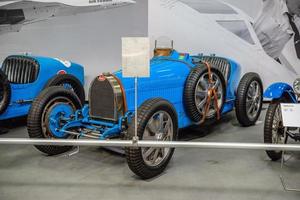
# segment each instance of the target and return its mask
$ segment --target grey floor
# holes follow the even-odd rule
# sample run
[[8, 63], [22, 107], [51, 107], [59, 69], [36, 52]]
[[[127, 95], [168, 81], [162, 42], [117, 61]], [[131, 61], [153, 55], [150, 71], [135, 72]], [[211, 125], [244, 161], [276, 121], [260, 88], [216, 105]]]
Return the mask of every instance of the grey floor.
[[[100, 148], [81, 148], [79, 153], [70, 157], [64, 155], [53, 157], [48, 157], [35, 150], [32, 146], [0, 146], [0, 200], [21, 199], [65, 200], [86, 199], [167, 199], [223, 199], [273, 199], [300, 199], [300, 193], [284, 191], [279, 178], [280, 171], [280, 162], [271, 162], [263, 151], [243, 150], [211, 150], [189, 149], [176, 149], [173, 159], [164, 174], [159, 177], [146, 181], [139, 180], [128, 168], [125, 159], [122, 155]], [[262, 121], [253, 127], [243, 128], [238, 125], [234, 113], [230, 113], [219, 123], [202, 131], [192, 133], [188, 131], [181, 132], [181, 140], [187, 140], [192, 139], [198, 141], [229, 142], [262, 142], [262, 132], [263, 126]], [[300, 188], [300, 154], [293, 154], [285, 166], [282, 172], [286, 178], [288, 186]], [[13, 129], [7, 134], [0, 137], [27, 137], [26, 128], [21, 126]], [[265, 112], [264, 110], [260, 120], [264, 118]]]

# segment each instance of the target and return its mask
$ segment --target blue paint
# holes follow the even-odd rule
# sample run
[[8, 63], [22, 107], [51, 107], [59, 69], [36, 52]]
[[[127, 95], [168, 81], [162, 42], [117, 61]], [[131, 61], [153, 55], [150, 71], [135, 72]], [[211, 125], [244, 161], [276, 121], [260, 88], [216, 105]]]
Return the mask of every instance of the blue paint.
[[[162, 98], [169, 101], [174, 107], [177, 113], [178, 119], [178, 124], [179, 128], [182, 128], [190, 126], [194, 124], [188, 117], [184, 107], [183, 96], [183, 92], [186, 80], [192, 68], [196, 66], [193, 62], [193, 58], [201, 59], [202, 55], [196, 56], [191, 56], [187, 54], [182, 55], [175, 51], [168, 57], [156, 57], [151, 59], [150, 76], [149, 78], [138, 78], [138, 106], [140, 106], [147, 100], [153, 98]], [[60, 129], [62, 132], [72, 127], [78, 127], [78, 126], [87, 128], [99, 134], [99, 139], [104, 139], [118, 135], [124, 130], [124, 124], [130, 124], [134, 113], [134, 78], [126, 78], [122, 76], [122, 71], [120, 70], [114, 73], [116, 77], [120, 80], [124, 89], [127, 103], [128, 112], [115, 123], [113, 123], [102, 120], [91, 119], [89, 116], [88, 105], [85, 105], [82, 110], [76, 112], [73, 120], [71, 120]], [[234, 108], [236, 97], [236, 92], [240, 79], [241, 70], [239, 64], [230, 59], [226, 59], [230, 65], [230, 72], [228, 80], [226, 80], [226, 94], [224, 106], [222, 111], [222, 115], [233, 110]]]
[[61, 120], [69, 120], [72, 114], [73, 114], [73, 110], [71, 106], [67, 104], [56, 104], [58, 105], [54, 105], [49, 112], [49, 128], [54, 136], [58, 138], [63, 138], [67, 135], [66, 134], [60, 131], [58, 131], [57, 127], [60, 127]]
[[[18, 56], [19, 57], [24, 57], [32, 59], [36, 61], [40, 65], [39, 72], [37, 79], [33, 83], [25, 84], [17, 84], [11, 83], [11, 99], [8, 107], [4, 113], [0, 115], [0, 120], [9, 119], [24, 116], [28, 114], [31, 104], [31, 103], [39, 94], [44, 88], [47, 82], [53, 77], [61, 70], [64, 70], [68, 74], [74, 75], [83, 85], [84, 83], [84, 70], [82, 66], [75, 63], [71, 63], [70, 67], [67, 67], [61, 62], [56, 59], [44, 57], [26, 56]], [[28, 103], [19, 103], [22, 101], [26, 101]]]
[[274, 100], [277, 99], [281, 99], [279, 98], [286, 96], [284, 97], [289, 97], [290, 101], [294, 103], [297, 103], [297, 98], [293, 89], [289, 84], [281, 82], [277, 82], [279, 83], [275, 83], [268, 87], [264, 93], [264, 97], [267, 98]]
[[[170, 57], [158, 57], [151, 60], [150, 74], [150, 78], [138, 78], [138, 106], [150, 98], [162, 98], [168, 100], [176, 109], [178, 117], [178, 125], [180, 129], [191, 125], [194, 123], [188, 117], [184, 107], [183, 97], [183, 93], [186, 80], [192, 68], [196, 66], [192, 61], [195, 56], [190, 56], [186, 53], [185, 59], [178, 59], [179, 55], [175, 50]], [[230, 64], [230, 73], [226, 88], [226, 99], [222, 113], [223, 114], [233, 110], [236, 97], [236, 92], [240, 78], [240, 66], [232, 60], [227, 59]], [[120, 79], [125, 90], [128, 110], [134, 112], [134, 78], [124, 78], [122, 75], [122, 71], [119, 71], [114, 74]]]

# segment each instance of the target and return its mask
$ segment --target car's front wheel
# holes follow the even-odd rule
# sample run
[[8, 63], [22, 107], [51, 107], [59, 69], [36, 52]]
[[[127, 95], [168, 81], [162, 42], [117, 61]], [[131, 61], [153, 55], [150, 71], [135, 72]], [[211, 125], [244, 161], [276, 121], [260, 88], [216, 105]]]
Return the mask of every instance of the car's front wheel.
[[[28, 115], [27, 124], [29, 136], [31, 138], [59, 139], [74, 138], [74, 136], [60, 132], [58, 129], [62, 128], [67, 121], [76, 110], [82, 107], [80, 100], [75, 93], [69, 90], [57, 86], [53, 86], [45, 89], [41, 93], [35, 100], [32, 104], [31, 108]], [[38, 146], [37, 144], [36, 148], [42, 152], [49, 155], [54, 155], [63, 153], [69, 151], [73, 146]]]
[[[154, 98], [156, 99], [151, 99], [142, 104], [142, 105], [138, 110], [138, 115], [137, 134], [140, 140], [161, 141], [171, 141], [176, 140], [177, 136], [178, 127], [177, 120], [177, 116], [176, 112], [171, 104], [167, 101], [159, 98]], [[166, 148], [144, 147], [142, 148], [129, 147], [125, 148], [127, 161], [130, 169], [137, 175], [143, 179], [148, 179], [156, 176], [162, 173], [168, 164], [174, 152], [174, 148]], [[127, 139], [131, 139], [135, 134], [134, 119], [129, 127], [127, 135]]]
[[[284, 132], [285, 131], [283, 125], [281, 112], [280, 105], [280, 101], [273, 101], [275, 102], [271, 102], [268, 108], [265, 119], [264, 128], [264, 143], [275, 144], [284, 144], [287, 142], [287, 138]], [[282, 158], [282, 151], [276, 151], [270, 150], [272, 151], [266, 151], [267, 154], [271, 160], [276, 161]]]
[[238, 120], [241, 125], [246, 127], [254, 125], [258, 119], [260, 115], [262, 107], [263, 99], [263, 89], [262, 82], [259, 75], [256, 73], [250, 72], [245, 74], [242, 78], [240, 82], [237, 90], [236, 105], [236, 115]]

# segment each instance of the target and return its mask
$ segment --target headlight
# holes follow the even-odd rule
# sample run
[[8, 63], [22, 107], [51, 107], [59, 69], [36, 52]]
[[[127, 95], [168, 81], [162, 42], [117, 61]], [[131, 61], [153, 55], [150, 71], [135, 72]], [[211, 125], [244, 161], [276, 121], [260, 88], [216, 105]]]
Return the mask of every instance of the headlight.
[[300, 78], [298, 78], [294, 81], [293, 86], [294, 90], [296, 94], [300, 94]]

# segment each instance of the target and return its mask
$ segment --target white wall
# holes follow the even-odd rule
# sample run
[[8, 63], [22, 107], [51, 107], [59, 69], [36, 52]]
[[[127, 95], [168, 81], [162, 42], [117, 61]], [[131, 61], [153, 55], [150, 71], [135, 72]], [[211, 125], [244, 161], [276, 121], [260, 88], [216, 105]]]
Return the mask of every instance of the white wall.
[[262, 1], [264, 0], [223, 0], [223, 1], [235, 6], [235, 7], [239, 8], [244, 11], [250, 16], [255, 19], [257, 16], [259, 12], [262, 5]]

